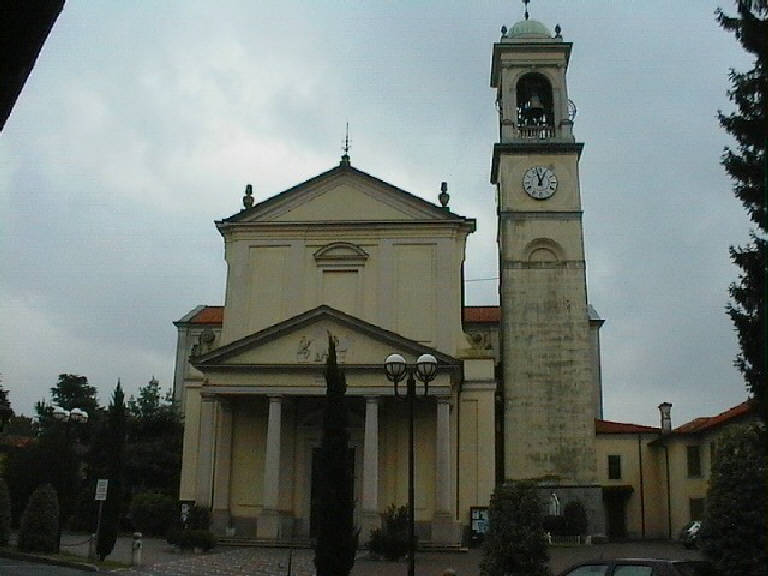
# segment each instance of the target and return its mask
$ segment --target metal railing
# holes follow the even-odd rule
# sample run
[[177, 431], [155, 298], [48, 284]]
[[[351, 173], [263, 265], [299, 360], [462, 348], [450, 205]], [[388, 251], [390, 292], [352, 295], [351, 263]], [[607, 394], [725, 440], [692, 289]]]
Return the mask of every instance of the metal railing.
[[553, 126], [549, 125], [534, 125], [522, 126], [518, 125], [517, 129], [518, 137], [522, 139], [547, 139], [555, 136], [555, 131]]

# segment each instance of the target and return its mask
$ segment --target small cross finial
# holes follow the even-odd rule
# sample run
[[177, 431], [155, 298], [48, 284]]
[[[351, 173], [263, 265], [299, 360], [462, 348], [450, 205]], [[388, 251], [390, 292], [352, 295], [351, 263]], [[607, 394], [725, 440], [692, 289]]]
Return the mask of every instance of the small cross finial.
[[346, 125], [346, 129], [344, 143], [342, 149], [344, 153], [342, 155], [340, 164], [348, 166], [350, 165], [349, 148], [350, 148], [349, 141], [349, 125], [347, 121]]
[[529, 5], [531, 0], [522, 0], [522, 1], [525, 6], [525, 13], [524, 11], [525, 20], [529, 20], [528, 6]]

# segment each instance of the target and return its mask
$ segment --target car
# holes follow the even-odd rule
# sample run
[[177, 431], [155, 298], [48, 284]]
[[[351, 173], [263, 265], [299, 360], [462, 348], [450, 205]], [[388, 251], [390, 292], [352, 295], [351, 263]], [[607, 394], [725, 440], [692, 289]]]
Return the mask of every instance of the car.
[[697, 520], [694, 520], [685, 525], [681, 530], [679, 536], [680, 541], [687, 549], [698, 547], [698, 543], [701, 529], [701, 521]]
[[715, 576], [716, 572], [710, 562], [698, 560], [678, 560], [643, 558], [620, 558], [618, 559], [603, 559], [579, 563], [561, 572], [559, 576]]

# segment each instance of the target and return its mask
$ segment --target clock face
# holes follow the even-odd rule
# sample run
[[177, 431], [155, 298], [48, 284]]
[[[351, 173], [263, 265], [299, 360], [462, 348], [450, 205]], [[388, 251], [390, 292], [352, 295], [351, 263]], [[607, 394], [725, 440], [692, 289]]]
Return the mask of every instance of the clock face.
[[549, 168], [541, 166], [535, 166], [526, 170], [523, 177], [523, 187], [526, 193], [532, 198], [542, 200], [551, 197], [555, 192], [557, 188], [557, 179], [553, 170]]

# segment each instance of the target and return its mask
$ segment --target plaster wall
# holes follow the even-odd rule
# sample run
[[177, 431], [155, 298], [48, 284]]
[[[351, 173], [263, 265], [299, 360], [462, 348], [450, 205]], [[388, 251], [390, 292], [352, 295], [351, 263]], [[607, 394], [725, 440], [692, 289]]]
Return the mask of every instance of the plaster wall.
[[[658, 472], [658, 450], [647, 445], [659, 436], [657, 434], [598, 434], [596, 442], [598, 481], [603, 486], [632, 486], [632, 491], [626, 499], [626, 519], [627, 537], [632, 538], [663, 538], [666, 532], [658, 518], [663, 515], [666, 507], [664, 504], [665, 494]], [[621, 479], [610, 479], [608, 472], [608, 455], [619, 455], [621, 459]]]

